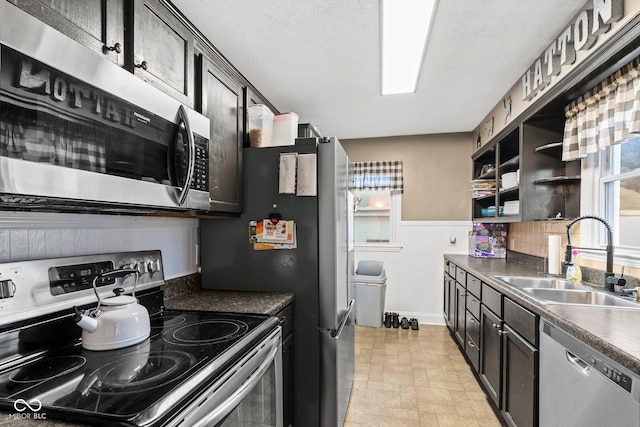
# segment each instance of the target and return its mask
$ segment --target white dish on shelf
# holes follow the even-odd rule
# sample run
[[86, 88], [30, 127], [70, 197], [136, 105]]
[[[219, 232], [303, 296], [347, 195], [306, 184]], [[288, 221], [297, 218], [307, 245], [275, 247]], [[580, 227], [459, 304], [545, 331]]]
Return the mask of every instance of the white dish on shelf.
[[506, 173], [501, 176], [501, 185], [503, 189], [508, 189], [513, 188], [518, 186], [517, 172], [508, 172], [510, 173]]

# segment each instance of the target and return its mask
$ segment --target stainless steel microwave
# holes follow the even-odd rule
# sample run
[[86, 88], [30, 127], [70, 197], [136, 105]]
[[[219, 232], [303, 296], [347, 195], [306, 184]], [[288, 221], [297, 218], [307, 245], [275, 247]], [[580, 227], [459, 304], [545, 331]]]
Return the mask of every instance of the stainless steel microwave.
[[107, 212], [209, 210], [209, 120], [203, 116], [94, 52], [63, 35], [5, 1], [0, 1], [0, 15], [3, 21], [0, 27], [0, 208], [29, 209], [94, 210]]

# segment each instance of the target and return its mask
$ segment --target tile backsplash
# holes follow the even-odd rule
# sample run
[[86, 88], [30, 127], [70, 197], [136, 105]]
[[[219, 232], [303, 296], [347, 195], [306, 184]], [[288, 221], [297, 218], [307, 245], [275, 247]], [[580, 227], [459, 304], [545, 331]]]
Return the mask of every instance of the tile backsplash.
[[[545, 265], [548, 252], [547, 248], [549, 235], [561, 235], [561, 241], [562, 249], [561, 257], [564, 257], [564, 248], [567, 242], [566, 226], [570, 221], [539, 221], [533, 222], [510, 223], [509, 226], [507, 246], [508, 250], [538, 257], [545, 259]], [[605, 269], [605, 264], [600, 262], [592, 261], [581, 258], [580, 265], [584, 268], [600, 271], [587, 271], [583, 272], [583, 279], [597, 284], [603, 280], [599, 277]], [[580, 246], [580, 224], [576, 223], [571, 230], [571, 239], [573, 245]], [[640, 278], [640, 268], [625, 267], [624, 274], [626, 278]], [[618, 276], [621, 272], [621, 267], [616, 265], [613, 270]], [[637, 283], [637, 280], [629, 280], [629, 285]]]
[[[570, 221], [539, 221], [535, 222], [529, 222], [513, 223], [509, 224], [508, 239], [508, 249], [514, 251], [543, 258], [547, 257], [548, 236], [553, 235], [560, 235], [562, 240], [562, 247], [566, 246], [567, 242], [566, 226]], [[579, 231], [579, 224], [576, 224], [571, 231], [572, 244], [579, 245], [580, 238]]]

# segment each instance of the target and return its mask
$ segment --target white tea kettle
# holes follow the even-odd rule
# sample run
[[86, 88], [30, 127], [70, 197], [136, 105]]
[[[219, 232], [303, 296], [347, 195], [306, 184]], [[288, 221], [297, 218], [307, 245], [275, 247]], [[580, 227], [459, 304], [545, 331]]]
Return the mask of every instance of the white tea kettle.
[[135, 285], [133, 292], [133, 296], [123, 295], [125, 289], [121, 288], [114, 289], [114, 296], [101, 299], [96, 288], [96, 280], [101, 277], [120, 277], [130, 274], [136, 274], [136, 286], [138, 279], [138, 270], [129, 268], [125, 268], [96, 275], [93, 281], [93, 287], [99, 302], [95, 309], [82, 312], [74, 306], [76, 313], [72, 319], [82, 328], [82, 345], [84, 349], [97, 351], [118, 349], [139, 343], [150, 337], [150, 322], [148, 310], [139, 303], [135, 296]]

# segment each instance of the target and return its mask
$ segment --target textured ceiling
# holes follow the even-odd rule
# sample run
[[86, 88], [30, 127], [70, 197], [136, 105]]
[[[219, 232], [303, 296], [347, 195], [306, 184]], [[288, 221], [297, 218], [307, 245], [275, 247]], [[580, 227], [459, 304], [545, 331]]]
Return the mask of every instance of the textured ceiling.
[[301, 122], [310, 122], [318, 126], [324, 135], [335, 135], [341, 139], [472, 131], [556, 36], [564, 29], [586, 0], [440, 0], [416, 93], [381, 97], [380, 92], [380, 60], [379, 5], [378, 0], [173, 0], [173, 2], [240, 71], [262, 93], [281, 111], [292, 111], [298, 113]]

